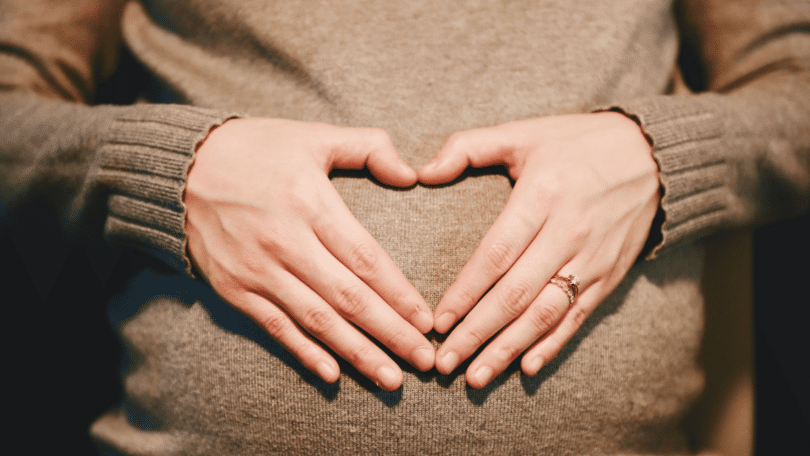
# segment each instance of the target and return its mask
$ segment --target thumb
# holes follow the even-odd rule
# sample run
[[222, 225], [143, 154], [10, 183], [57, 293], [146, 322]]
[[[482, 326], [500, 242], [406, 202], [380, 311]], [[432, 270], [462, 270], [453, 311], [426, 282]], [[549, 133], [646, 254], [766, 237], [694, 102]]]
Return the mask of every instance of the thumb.
[[371, 128], [347, 128], [341, 136], [340, 142], [333, 147], [331, 161], [328, 169], [359, 169], [366, 167], [381, 182], [388, 185], [399, 187], [407, 187], [413, 185], [417, 182], [416, 172], [402, 159], [396, 150], [387, 132], [383, 129]]
[[457, 132], [451, 135], [435, 157], [417, 171], [419, 181], [425, 184], [432, 185], [440, 184], [449, 182], [456, 178], [469, 166], [478, 168], [495, 165], [510, 165], [513, 148], [511, 138], [503, 130], [495, 127]]

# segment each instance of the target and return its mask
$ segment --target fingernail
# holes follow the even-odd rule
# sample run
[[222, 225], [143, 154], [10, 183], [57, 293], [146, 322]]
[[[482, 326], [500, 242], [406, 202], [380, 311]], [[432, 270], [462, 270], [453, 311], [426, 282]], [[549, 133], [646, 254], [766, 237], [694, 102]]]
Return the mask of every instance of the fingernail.
[[398, 377], [393, 369], [387, 366], [379, 367], [376, 373], [377, 377], [376, 385], [384, 389], [389, 390], [393, 390], [398, 379]]
[[420, 310], [418, 313], [415, 324], [419, 330], [423, 333], [429, 332], [433, 325], [433, 316], [431, 312]]
[[433, 367], [435, 359], [435, 352], [432, 347], [418, 347], [414, 352], [414, 357], [415, 367], [422, 371], [425, 371]]
[[324, 380], [328, 381], [334, 377], [335, 372], [332, 366], [328, 363], [323, 361], [316, 364], [316, 369], [317, 373]]
[[476, 371], [475, 376], [476, 380], [478, 381], [481, 386], [488, 384], [492, 379], [494, 373], [493, 369], [487, 366], [483, 366]]
[[532, 376], [533, 375], [535, 375], [543, 366], [543, 361], [542, 357], [537, 357], [530, 361], [528, 365], [529, 371], [533, 372]]
[[445, 371], [449, 372], [453, 370], [458, 366], [459, 362], [459, 357], [456, 353], [451, 351], [442, 356], [442, 364], [445, 369]]
[[[449, 313], [444, 313], [436, 318], [435, 327], [440, 332], [444, 332], [450, 328], [454, 322], [454, 315], [448, 312]], [[443, 330], [439, 330], [440, 327]]]

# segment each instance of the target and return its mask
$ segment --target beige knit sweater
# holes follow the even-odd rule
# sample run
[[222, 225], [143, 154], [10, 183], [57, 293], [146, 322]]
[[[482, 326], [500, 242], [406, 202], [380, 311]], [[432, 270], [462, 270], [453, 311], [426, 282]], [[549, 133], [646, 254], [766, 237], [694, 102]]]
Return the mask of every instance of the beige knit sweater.
[[[152, 253], [177, 272], [147, 266], [109, 308], [127, 350], [124, 403], [95, 422], [91, 432], [105, 447], [130, 454], [664, 454], [687, 452], [677, 422], [701, 389], [703, 378], [695, 363], [702, 331], [701, 249], [694, 241], [723, 227], [764, 222], [807, 210], [810, 185], [810, 3], [801, 1], [643, 0], [452, 1], [316, 0], [152, 0], [141, 3], [94, 0], [2, 0], [0, 14], [0, 223], [19, 223], [20, 208], [37, 208], [57, 215], [67, 235], [101, 217], [106, 239]], [[416, 167], [429, 160], [452, 131], [532, 117], [614, 107], [636, 119], [652, 141], [661, 172], [664, 223], [654, 228], [655, 252], [633, 268], [617, 290], [601, 305], [557, 358], [532, 378], [513, 366], [482, 391], [465, 388], [461, 369], [448, 377], [407, 368], [403, 388], [386, 394], [346, 366], [338, 384], [323, 384], [250, 322], [186, 274], [183, 193], [185, 174], [195, 146], [211, 128], [235, 113], [385, 128], [405, 160]], [[335, 176], [332, 181], [358, 219], [373, 234], [432, 306], [437, 302], [503, 206], [512, 187], [502, 172], [475, 172], [451, 186], [402, 190], [383, 188], [359, 173]], [[97, 84], [112, 72], [123, 44], [153, 75], [140, 105], [91, 107]], [[680, 39], [685, 38], [684, 59], [698, 62], [689, 81], [702, 93], [687, 93], [677, 69]]]

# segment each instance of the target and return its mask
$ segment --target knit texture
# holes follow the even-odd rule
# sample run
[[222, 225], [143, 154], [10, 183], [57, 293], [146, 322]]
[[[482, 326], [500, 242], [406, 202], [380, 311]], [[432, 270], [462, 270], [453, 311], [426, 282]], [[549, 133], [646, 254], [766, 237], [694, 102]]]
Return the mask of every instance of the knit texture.
[[214, 111], [183, 106], [172, 106], [159, 109], [122, 111], [115, 119], [111, 135], [99, 150], [100, 161], [98, 181], [113, 193], [109, 198], [105, 232], [109, 238], [149, 252], [175, 268], [191, 273], [191, 266], [186, 254], [185, 229], [185, 207], [183, 203], [183, 190], [187, 171], [194, 157], [193, 145], [202, 141], [211, 129], [230, 117]]
[[[127, 350], [123, 379], [126, 395], [121, 406], [99, 418], [90, 431], [103, 447], [127, 454], [685, 454], [689, 449], [677, 423], [702, 388], [703, 376], [696, 363], [703, 321], [700, 285], [702, 250], [696, 241], [727, 226], [763, 223], [807, 210], [810, 185], [810, 39], [806, 31], [810, 10], [805, 2], [632, 0], [608, 2], [557, 0], [538, 2], [318, 0], [162, 0], [131, 2], [25, 0], [0, 3], [0, 130], [3, 134], [0, 167], [4, 219], [14, 222], [14, 207], [36, 207], [59, 214], [67, 231], [81, 227], [86, 213], [100, 214], [107, 237], [149, 252], [178, 271], [172, 275], [159, 266], [145, 268], [110, 305], [110, 317]], [[193, 150], [210, 129], [236, 113], [386, 129], [403, 158], [415, 168], [431, 159], [452, 132], [531, 117], [614, 108], [637, 121], [651, 143], [662, 174], [661, 223], [654, 226], [656, 243], [647, 261], [638, 263], [558, 355], [534, 377], [522, 376], [516, 363], [481, 391], [467, 388], [462, 377], [467, 362], [449, 376], [406, 370], [402, 389], [385, 393], [344, 363], [339, 383], [323, 384], [256, 326], [186, 274], [183, 189]], [[512, 187], [502, 170], [469, 171], [451, 185], [400, 190], [382, 187], [362, 172], [334, 173], [332, 182], [358, 220], [374, 236], [432, 307], [437, 303], [504, 206]], [[90, 106], [97, 83], [111, 72], [120, 46], [126, 46], [159, 82], [160, 102], [121, 107]], [[699, 94], [677, 84], [680, 38], [687, 38], [684, 53], [701, 63]], [[438, 347], [443, 337], [429, 334]]]
[[187, 106], [165, 106], [143, 105], [128, 107], [98, 107], [91, 109], [85, 106], [42, 101], [32, 105], [30, 96], [5, 95], [0, 106], [5, 143], [1, 166], [5, 177], [1, 187], [5, 210], [11, 212], [15, 207], [47, 203], [41, 209], [58, 211], [60, 225], [70, 238], [76, 230], [86, 229], [82, 221], [93, 217], [87, 213], [106, 209], [97, 202], [107, 200], [104, 233], [110, 242], [128, 245], [150, 253], [178, 270], [190, 272], [191, 266], [185, 252], [185, 210], [183, 192], [187, 170], [194, 158], [194, 146], [204, 139], [210, 129], [233, 115], [216, 111]]

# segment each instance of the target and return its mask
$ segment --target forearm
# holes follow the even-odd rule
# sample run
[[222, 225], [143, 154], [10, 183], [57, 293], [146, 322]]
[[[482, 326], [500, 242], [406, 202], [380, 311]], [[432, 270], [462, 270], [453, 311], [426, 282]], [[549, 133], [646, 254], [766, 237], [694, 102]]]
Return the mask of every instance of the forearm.
[[111, 74], [117, 62], [121, 39], [119, 27], [122, 3], [92, 0], [49, 2], [34, 1], [4, 1], [0, 18], [0, 162], [0, 209], [4, 223], [20, 225], [19, 213], [38, 214], [36, 220], [55, 220], [63, 234], [73, 234], [89, 219], [101, 220], [108, 240], [133, 245], [153, 253], [178, 269], [188, 269], [189, 263], [185, 256], [184, 211], [182, 200], [188, 166], [193, 159], [194, 149], [212, 127], [230, 116], [220, 112], [176, 105], [88, 106], [94, 101], [97, 85]]
[[771, 5], [766, 2], [756, 5], [748, 3], [685, 2], [684, 21], [698, 61], [704, 62], [702, 92], [614, 101], [609, 107], [624, 112], [638, 121], [654, 147], [654, 154], [661, 170], [663, 225], [659, 229], [663, 239], [652, 253], [711, 233], [723, 227], [765, 223], [806, 211], [810, 203], [807, 190], [810, 185], [810, 111], [810, 36], [800, 24], [810, 20], [810, 11], [797, 2]]
[[187, 270], [189, 265], [185, 255], [185, 210], [182, 200], [188, 166], [192, 162], [195, 145], [204, 138], [210, 128], [231, 116], [219, 112], [186, 106], [166, 105], [141, 105], [125, 107], [104, 106], [92, 107], [74, 103], [55, 101], [29, 95], [5, 94], [0, 97], [0, 130], [5, 135], [0, 152], [3, 159], [0, 171], [0, 196], [6, 221], [12, 223], [20, 210], [46, 212], [56, 218], [64, 234], [74, 233], [89, 218], [104, 220], [104, 231], [108, 240], [133, 246], [148, 251], [179, 270]]

